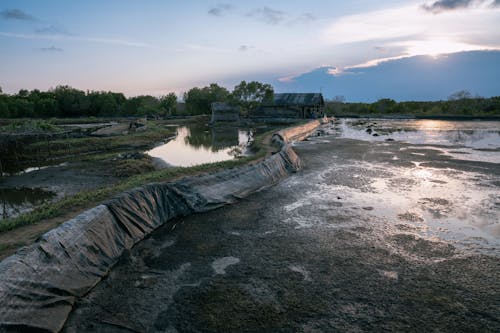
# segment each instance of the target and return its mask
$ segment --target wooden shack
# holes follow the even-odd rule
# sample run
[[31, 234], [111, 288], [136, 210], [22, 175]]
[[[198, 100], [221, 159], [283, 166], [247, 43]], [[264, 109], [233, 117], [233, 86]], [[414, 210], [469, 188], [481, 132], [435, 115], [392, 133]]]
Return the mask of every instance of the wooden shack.
[[240, 107], [232, 105], [225, 103], [216, 102], [211, 104], [212, 115], [211, 122], [212, 124], [221, 122], [226, 123], [235, 123], [240, 121]]
[[254, 110], [250, 111], [249, 116], [252, 118], [257, 118], [265, 120], [267, 118], [283, 119], [288, 118], [296, 118], [300, 119], [313, 118], [321, 118], [324, 114], [324, 107], [325, 103], [321, 93], [275, 93], [271, 103], [266, 103]]

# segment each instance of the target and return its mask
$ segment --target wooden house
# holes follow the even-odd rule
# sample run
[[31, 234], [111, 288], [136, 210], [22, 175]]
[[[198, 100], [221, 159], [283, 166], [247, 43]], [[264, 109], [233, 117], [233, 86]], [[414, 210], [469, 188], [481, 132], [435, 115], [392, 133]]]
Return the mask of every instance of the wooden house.
[[230, 122], [234, 123], [240, 121], [240, 107], [232, 105], [225, 103], [216, 102], [211, 104], [212, 115], [211, 122], [213, 124], [222, 122], [226, 123], [230, 123]]

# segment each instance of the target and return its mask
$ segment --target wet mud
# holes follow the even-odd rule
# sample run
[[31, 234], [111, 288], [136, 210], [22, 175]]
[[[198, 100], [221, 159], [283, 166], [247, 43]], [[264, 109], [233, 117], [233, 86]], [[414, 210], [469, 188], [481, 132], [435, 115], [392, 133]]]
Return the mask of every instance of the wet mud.
[[64, 332], [332, 332], [395, 331], [500, 332], [498, 310], [500, 306], [500, 163], [460, 159], [447, 153], [457, 147], [386, 140], [369, 141], [342, 137], [333, 126], [320, 135], [293, 147], [303, 161], [304, 170], [275, 186], [254, 194], [239, 203], [210, 212], [175, 220], [159, 229], [129, 252], [103, 281], [89, 294], [78, 301], [64, 328]]

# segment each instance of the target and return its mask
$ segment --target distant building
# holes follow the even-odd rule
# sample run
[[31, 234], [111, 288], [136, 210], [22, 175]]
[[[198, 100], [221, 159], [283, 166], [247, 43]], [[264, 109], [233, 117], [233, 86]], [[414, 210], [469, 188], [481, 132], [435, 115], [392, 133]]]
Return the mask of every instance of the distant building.
[[272, 102], [264, 104], [258, 108], [250, 111], [249, 116], [253, 118], [258, 118], [262, 119], [269, 118], [319, 118], [323, 116], [325, 103], [321, 93], [279, 93], [275, 94]]
[[231, 105], [224, 103], [216, 102], [211, 104], [212, 114], [211, 123], [228, 122], [240, 122], [240, 107], [238, 106]]

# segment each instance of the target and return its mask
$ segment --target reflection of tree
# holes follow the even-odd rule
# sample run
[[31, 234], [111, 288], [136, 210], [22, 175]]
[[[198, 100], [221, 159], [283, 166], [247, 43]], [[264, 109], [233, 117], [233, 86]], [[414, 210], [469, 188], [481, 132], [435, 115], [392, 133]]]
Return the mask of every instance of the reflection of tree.
[[237, 127], [215, 127], [211, 129], [202, 125], [191, 125], [188, 127], [180, 128], [177, 135], [185, 135], [184, 140], [185, 143], [196, 148], [203, 148], [214, 152], [239, 145], [239, 131]]
[[212, 146], [214, 151], [230, 147], [239, 146], [239, 132], [238, 128], [234, 127], [225, 127], [217, 128], [217, 127], [212, 129]]
[[206, 126], [200, 125], [189, 125], [191, 126], [181, 128], [177, 131], [180, 136], [183, 129], [185, 132], [184, 142], [189, 145], [195, 147], [193, 148], [198, 148], [211, 149], [211, 135]]
[[[487, 131], [465, 130], [456, 130], [452, 131], [447, 131], [445, 138], [451, 142], [457, 144], [472, 146], [474, 149], [474, 143], [480, 141], [488, 141], [492, 145], [496, 146], [496, 147], [500, 146], [500, 132], [496, 131]], [[483, 146], [479, 148], [484, 148]]]

